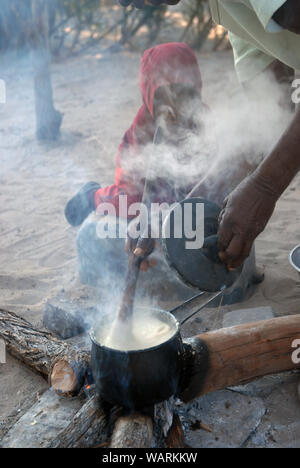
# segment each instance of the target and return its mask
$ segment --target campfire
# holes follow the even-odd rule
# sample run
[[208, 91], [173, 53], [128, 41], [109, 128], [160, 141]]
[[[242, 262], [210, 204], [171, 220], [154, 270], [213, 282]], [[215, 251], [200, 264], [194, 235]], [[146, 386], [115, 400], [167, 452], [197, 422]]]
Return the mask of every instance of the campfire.
[[[50, 447], [158, 447], [185, 447], [184, 432], [175, 405], [163, 403], [137, 409], [124, 408], [106, 401], [96, 390], [95, 379], [91, 372], [91, 356], [89, 351], [57, 338], [47, 331], [35, 327], [22, 318], [4, 309], [0, 309], [0, 337], [5, 340], [9, 353], [49, 380], [49, 384], [61, 398], [76, 397], [80, 408], [64, 429], [46, 444]], [[263, 376], [300, 368], [300, 364], [293, 363], [291, 357], [291, 343], [297, 338], [300, 325], [300, 315], [295, 315], [217, 330], [183, 340], [185, 376], [176, 395], [184, 404], [200, 396], [216, 390], [243, 384]]]

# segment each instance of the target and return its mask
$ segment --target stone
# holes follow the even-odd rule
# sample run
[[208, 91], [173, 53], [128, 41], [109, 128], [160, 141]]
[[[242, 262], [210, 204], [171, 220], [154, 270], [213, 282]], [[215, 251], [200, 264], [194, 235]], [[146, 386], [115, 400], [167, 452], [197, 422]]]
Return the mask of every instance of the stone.
[[228, 312], [224, 315], [223, 322], [223, 327], [225, 328], [248, 323], [271, 319], [275, 317], [275, 315], [271, 307], [267, 306], [268, 307], [258, 307], [246, 309], [241, 309], [233, 311]]
[[[189, 446], [197, 448], [234, 448], [243, 447], [246, 442], [259, 425], [266, 411], [262, 399], [258, 398], [253, 398], [233, 392], [229, 390], [223, 390], [203, 396], [195, 400], [191, 403], [180, 408], [179, 413], [183, 421], [184, 427], [189, 426], [185, 433], [186, 437], [186, 441]], [[191, 416], [190, 409], [194, 408], [193, 416]], [[198, 428], [200, 421], [202, 424], [202, 428]], [[207, 431], [211, 429], [212, 432]]]
[[62, 398], [58, 397], [52, 388], [43, 394], [40, 398], [13, 426], [4, 437], [0, 443], [1, 448], [45, 448], [60, 432], [66, 428], [72, 419], [79, 410], [82, 404], [79, 399], [72, 399]]
[[93, 316], [96, 316], [97, 311], [96, 307], [90, 307], [87, 305], [84, 307], [78, 302], [64, 298], [59, 295], [47, 301], [43, 314], [43, 325], [49, 330], [59, 336], [63, 339], [67, 339], [78, 335], [87, 330], [90, 326], [90, 322], [92, 322]]
[[260, 425], [255, 432], [250, 437], [246, 445], [249, 448], [300, 448], [300, 403], [297, 394], [297, 388], [299, 384], [299, 374], [294, 374], [291, 378], [284, 381], [265, 399], [265, 404], [268, 410], [264, 416]]
[[230, 390], [249, 396], [254, 397], [259, 397], [264, 398], [269, 396], [273, 391], [277, 391], [283, 384], [290, 382], [295, 382], [295, 375], [287, 372], [279, 374], [265, 376], [261, 378], [247, 384], [233, 387], [229, 387]]

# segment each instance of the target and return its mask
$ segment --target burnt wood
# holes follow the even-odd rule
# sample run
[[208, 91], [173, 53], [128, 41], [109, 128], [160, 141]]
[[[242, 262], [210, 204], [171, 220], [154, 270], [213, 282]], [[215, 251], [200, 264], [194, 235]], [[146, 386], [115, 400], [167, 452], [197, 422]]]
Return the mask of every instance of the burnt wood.
[[86, 402], [74, 417], [66, 429], [59, 434], [50, 444], [48, 448], [88, 448], [107, 443], [108, 433], [108, 419], [109, 419], [104, 407], [99, 404], [99, 399], [95, 395]]
[[84, 375], [87, 370], [89, 365], [90, 353], [81, 350], [53, 336], [50, 332], [34, 327], [31, 323], [11, 312], [4, 309], [0, 309], [0, 336], [5, 342], [9, 353], [35, 371], [48, 378], [57, 393], [67, 396], [73, 396], [78, 393], [84, 382]]
[[[244, 384], [263, 376], [300, 368], [300, 364], [296, 364], [292, 362], [293, 341], [300, 338], [300, 315], [294, 315], [217, 330], [199, 335], [186, 341], [186, 359], [185, 368], [188, 375], [184, 381], [185, 385], [180, 394], [181, 399], [186, 402], [210, 392], [227, 387]], [[0, 309], [0, 338], [4, 339], [8, 352], [41, 374], [47, 376], [56, 370], [55, 383], [61, 381], [65, 383], [65, 372], [70, 373], [70, 368], [74, 373], [79, 372], [75, 366], [88, 365], [89, 353], [78, 350], [44, 330], [40, 330], [15, 314], [4, 309]], [[84, 404], [65, 430], [50, 445], [54, 447], [90, 447], [96, 445], [107, 444], [109, 429], [107, 412], [102, 405], [98, 406], [98, 398], [94, 396]], [[153, 434], [153, 419], [151, 415], [134, 413], [129, 415], [118, 417], [114, 425], [110, 447], [151, 447]], [[177, 420], [170, 443], [183, 444], [180, 427]]]
[[110, 446], [112, 448], [147, 448], [151, 447], [153, 436], [153, 421], [150, 416], [138, 413], [135, 413], [119, 417], [116, 422], [114, 428], [111, 439]]

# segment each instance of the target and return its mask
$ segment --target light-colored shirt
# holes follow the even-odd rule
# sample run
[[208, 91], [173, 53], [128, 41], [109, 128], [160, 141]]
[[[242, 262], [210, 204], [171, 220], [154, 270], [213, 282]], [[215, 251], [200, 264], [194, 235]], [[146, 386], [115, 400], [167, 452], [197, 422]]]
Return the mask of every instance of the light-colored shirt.
[[278, 25], [272, 18], [275, 12], [284, 4], [286, 0], [210, 0], [210, 5], [213, 18], [215, 22], [224, 26], [229, 32], [229, 37], [233, 48], [236, 70], [241, 82], [246, 81], [253, 78], [262, 71], [276, 59], [297, 70], [300, 70], [300, 35], [285, 30]]

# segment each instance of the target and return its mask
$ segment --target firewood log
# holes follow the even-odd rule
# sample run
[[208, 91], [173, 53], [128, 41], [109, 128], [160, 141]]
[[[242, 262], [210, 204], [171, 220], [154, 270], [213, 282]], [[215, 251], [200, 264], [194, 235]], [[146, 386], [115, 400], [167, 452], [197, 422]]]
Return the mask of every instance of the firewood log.
[[89, 353], [75, 348], [74, 346], [55, 337], [50, 333], [32, 326], [29, 322], [13, 313], [0, 308], [0, 336], [6, 344], [7, 350], [10, 354], [18, 359], [35, 371], [48, 378], [50, 383], [57, 393], [67, 396], [73, 396], [78, 393], [84, 382], [84, 376], [87, 370], [90, 357]]
[[168, 448], [185, 448], [188, 446], [185, 442], [184, 433], [182, 425], [179, 417], [176, 413], [173, 416], [173, 422], [171, 427], [167, 435], [165, 443]]
[[84, 404], [64, 431], [63, 431], [53, 440], [49, 446], [49, 448], [89, 448], [94, 446], [103, 444], [107, 441], [108, 419], [105, 409], [100, 405], [98, 397], [95, 395]]
[[118, 418], [115, 424], [111, 439], [110, 446], [112, 448], [150, 448], [152, 443], [153, 435], [153, 420], [149, 415], [145, 415], [134, 413], [126, 416], [122, 416]]
[[[183, 401], [189, 401], [203, 394], [231, 386], [241, 385], [268, 374], [273, 374], [300, 368], [300, 364], [292, 363], [292, 342], [300, 337], [300, 315], [294, 315], [222, 329], [199, 335], [186, 341], [190, 346], [187, 374], [180, 396]], [[0, 336], [6, 343], [8, 352], [33, 369], [46, 376], [50, 376], [49, 380], [57, 393], [68, 396], [76, 395], [83, 384], [84, 376], [88, 368], [90, 353], [77, 349], [73, 346], [58, 339], [45, 330], [40, 330], [34, 327], [30, 323], [11, 312], [0, 309]]]
[[232, 386], [242, 385], [263, 376], [291, 370], [299, 369], [300, 365], [292, 362], [292, 344], [295, 339], [300, 338], [300, 315], [293, 315], [221, 329], [199, 335], [186, 341], [191, 347], [191, 360], [189, 369], [190, 379], [186, 387], [179, 397], [185, 402], [207, 393]]

